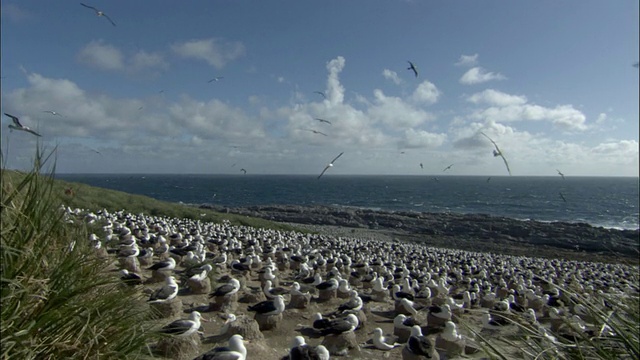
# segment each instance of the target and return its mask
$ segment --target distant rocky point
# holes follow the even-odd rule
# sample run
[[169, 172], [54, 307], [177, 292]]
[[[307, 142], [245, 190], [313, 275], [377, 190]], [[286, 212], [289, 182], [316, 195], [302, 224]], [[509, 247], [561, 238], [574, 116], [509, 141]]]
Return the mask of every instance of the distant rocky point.
[[473, 251], [483, 251], [533, 256], [561, 256], [583, 260], [604, 261], [632, 260], [637, 264], [640, 241], [640, 230], [622, 230], [597, 227], [584, 223], [526, 221], [480, 214], [431, 213], [403, 211], [382, 211], [365, 209], [323, 206], [274, 205], [266, 206], [252, 206], [244, 208], [218, 206], [205, 203], [199, 207], [216, 211], [243, 215], [281, 222], [307, 225], [351, 228], [353, 233], [360, 230], [368, 230], [382, 232], [394, 239], [423, 242], [433, 246], [456, 248]]

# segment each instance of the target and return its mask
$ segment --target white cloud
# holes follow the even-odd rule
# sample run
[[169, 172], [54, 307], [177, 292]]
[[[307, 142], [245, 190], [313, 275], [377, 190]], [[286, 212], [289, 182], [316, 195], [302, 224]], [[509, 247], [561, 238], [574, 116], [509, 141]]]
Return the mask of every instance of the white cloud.
[[404, 133], [404, 137], [398, 142], [399, 148], [404, 148], [413, 149], [417, 148], [426, 149], [434, 149], [444, 144], [447, 138], [447, 135], [442, 133], [432, 133], [422, 130], [406, 129]]
[[81, 49], [76, 58], [81, 62], [95, 68], [103, 70], [120, 70], [124, 69], [124, 57], [121, 51], [114, 46], [106, 44], [101, 40], [93, 40]]
[[619, 140], [621, 141], [613, 142], [601, 143], [594, 147], [591, 151], [596, 154], [602, 155], [608, 157], [612, 156], [616, 158], [623, 158], [628, 160], [638, 162], [639, 145], [638, 141], [634, 140]]
[[485, 103], [487, 104], [499, 106], [517, 105], [521, 105], [527, 103], [527, 98], [524, 96], [520, 96], [507, 94], [496, 90], [488, 89], [481, 92], [473, 94], [467, 98], [467, 101], [477, 104]]
[[478, 84], [494, 80], [504, 80], [507, 78], [499, 73], [488, 72], [484, 69], [480, 67], [475, 67], [470, 69], [460, 78], [459, 82], [463, 84], [469, 85]]
[[461, 55], [459, 59], [455, 64], [457, 66], [473, 66], [477, 64], [478, 53], [471, 55]]
[[386, 96], [382, 91], [377, 89], [374, 93], [375, 100], [374, 105], [369, 108], [367, 112], [368, 116], [374, 121], [386, 124], [394, 128], [399, 127], [415, 127], [429, 120], [433, 120], [433, 116], [423, 110], [415, 108], [401, 98]]
[[568, 130], [586, 130], [587, 126], [585, 125], [586, 119], [585, 115], [571, 105], [560, 105], [553, 108], [549, 108], [532, 104], [525, 104], [521, 105], [510, 105], [502, 107], [490, 107], [476, 112], [472, 114], [472, 118], [501, 122], [528, 121], [548, 121], [561, 128]]
[[132, 67], [137, 70], [149, 68], [167, 69], [169, 65], [164, 59], [163, 56], [157, 53], [150, 53], [143, 50], [140, 50], [132, 57], [131, 62]]
[[219, 69], [223, 67], [229, 62], [241, 57], [245, 54], [245, 46], [240, 42], [231, 42], [220, 39], [212, 38], [207, 39], [193, 40], [174, 44], [170, 47], [177, 55], [187, 58], [191, 58], [205, 61], [212, 66]]
[[401, 84], [402, 80], [401, 80], [396, 72], [388, 69], [384, 69], [382, 73], [383, 77], [391, 81], [397, 85]]
[[329, 72], [329, 75], [327, 81], [327, 90], [326, 95], [328, 100], [330, 104], [334, 105], [342, 103], [344, 100], [344, 87], [340, 83], [339, 78], [339, 74], [343, 69], [345, 65], [345, 59], [341, 55], [327, 63], [326, 67]]
[[428, 105], [433, 104], [437, 102], [441, 94], [437, 87], [433, 84], [427, 80], [425, 80], [417, 87], [411, 97], [411, 99], [417, 103], [423, 103]]

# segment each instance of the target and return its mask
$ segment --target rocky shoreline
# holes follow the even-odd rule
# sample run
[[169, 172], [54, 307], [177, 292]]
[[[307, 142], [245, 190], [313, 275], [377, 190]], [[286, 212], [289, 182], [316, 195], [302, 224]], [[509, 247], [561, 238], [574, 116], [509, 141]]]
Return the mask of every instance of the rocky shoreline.
[[365, 209], [322, 206], [275, 205], [267, 206], [254, 206], [243, 208], [227, 207], [205, 204], [199, 207], [225, 213], [230, 213], [255, 217], [277, 222], [290, 223], [310, 230], [339, 236], [384, 238], [392, 240], [415, 241], [438, 247], [456, 248], [466, 250], [543, 257], [560, 257], [584, 261], [627, 262], [637, 265], [640, 241], [640, 230], [623, 230], [595, 227], [585, 223], [580, 223], [525, 221], [479, 214], [429, 213], [402, 211], [389, 212]]

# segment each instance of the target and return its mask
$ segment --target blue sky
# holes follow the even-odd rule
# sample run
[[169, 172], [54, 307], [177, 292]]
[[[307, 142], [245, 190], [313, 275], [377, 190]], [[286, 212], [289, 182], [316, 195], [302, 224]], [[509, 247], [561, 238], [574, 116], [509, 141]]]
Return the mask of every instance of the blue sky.
[[[217, 1], [120, 1], [88, 0], [84, 3], [104, 11], [116, 24], [73, 1], [3, 1], [1, 24], [2, 111], [19, 117], [23, 125], [36, 129], [42, 137], [7, 129], [11, 119], [3, 115], [1, 136], [4, 166], [29, 170], [37, 143], [49, 150], [57, 145], [56, 168], [59, 173], [189, 173], [239, 174], [242, 167], [250, 174], [319, 174], [331, 158], [345, 152], [326, 176], [344, 174], [441, 174], [446, 166], [451, 175], [508, 175], [503, 162], [492, 154], [493, 145], [479, 133], [484, 132], [498, 144], [514, 176], [555, 175], [558, 168], [568, 176], [638, 176], [638, 67], [638, 2], [633, 0], [609, 1]], [[408, 68], [408, 59], [418, 67], [418, 77]]]

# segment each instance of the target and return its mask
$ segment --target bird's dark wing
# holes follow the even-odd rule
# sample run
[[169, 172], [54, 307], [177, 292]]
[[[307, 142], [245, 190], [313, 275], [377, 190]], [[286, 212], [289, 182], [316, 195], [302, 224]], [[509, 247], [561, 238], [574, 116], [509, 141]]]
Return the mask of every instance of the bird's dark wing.
[[416, 337], [418, 336], [411, 336], [407, 342], [407, 346], [411, 352], [417, 355], [431, 355], [432, 351], [432, 345], [430, 341], [426, 337], [422, 336]]
[[326, 96], [323, 92], [319, 91], [314, 91], [314, 93], [316, 93], [322, 96], [326, 99]]
[[321, 179], [319, 178], [326, 172], [329, 167], [330, 166], [326, 166], [319, 176], [318, 177], [317, 179]]
[[313, 131], [316, 133], [326, 136], [328, 136], [328, 135], [319, 131]]
[[18, 118], [15, 116], [5, 113], [3, 113], [7, 116], [11, 118], [15, 125], [19, 127], [23, 127]]
[[111, 22], [113, 26], [117, 26], [116, 25], [107, 15], [103, 13], [103, 16]]
[[502, 154], [502, 152], [499, 153], [499, 154], [501, 158], [502, 158], [505, 165], [508, 171], [509, 175], [511, 175], [511, 171], [510, 170], [509, 165], [506, 159]]
[[500, 150], [497, 144], [487, 135], [483, 132], [480, 132], [480, 134], [481, 134], [491, 141], [491, 142], [495, 147], [498, 152], [500, 152]]
[[339, 157], [343, 155], [343, 152], [340, 153], [340, 154], [333, 159], [330, 163], [333, 164]]
[[193, 324], [193, 322], [189, 320], [184, 320], [180, 319], [182, 320], [177, 320], [163, 327], [161, 330], [162, 333], [171, 334], [179, 334], [184, 332], [190, 329]]
[[79, 3], [83, 6], [91, 9], [97, 12], [100, 11], [94, 7], [86, 5], [87, 4]]

